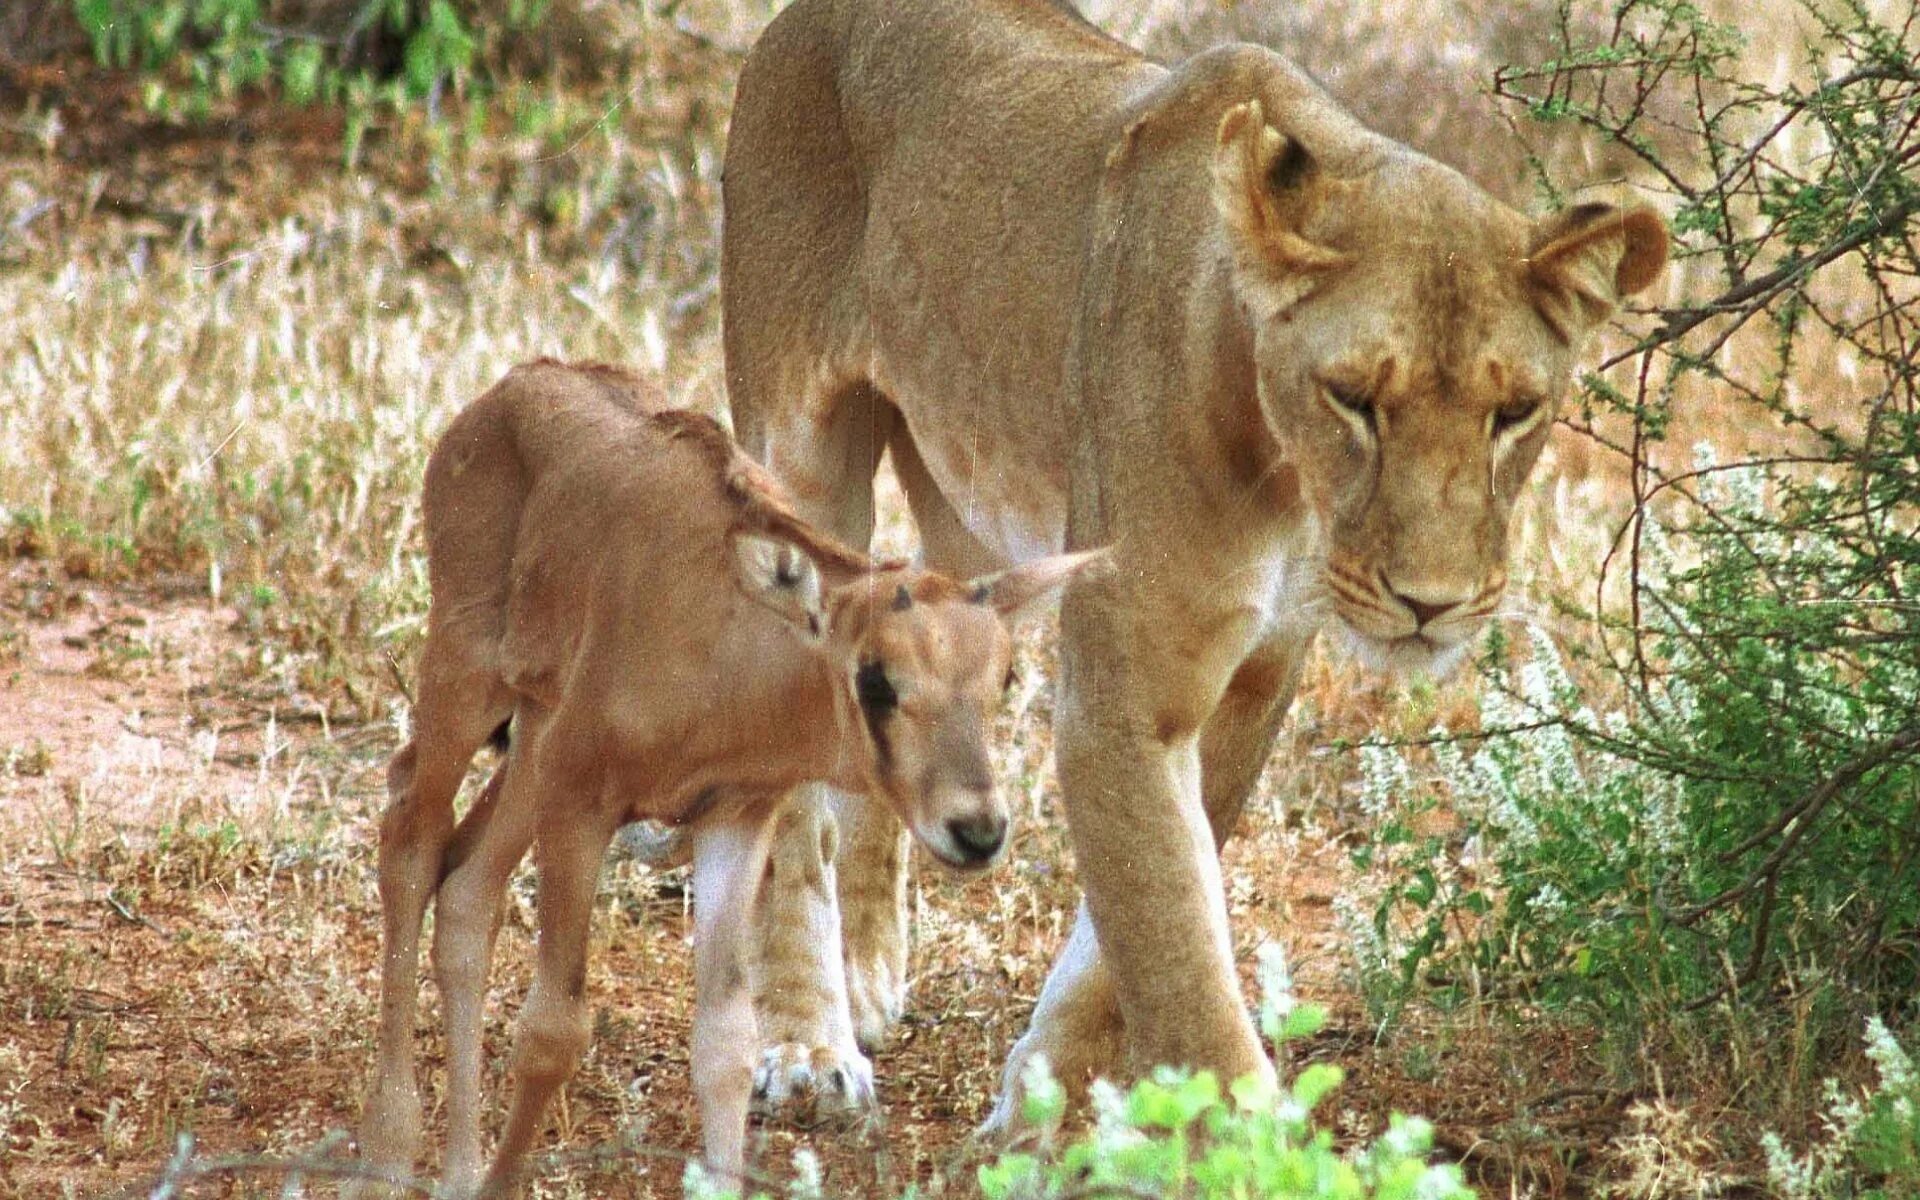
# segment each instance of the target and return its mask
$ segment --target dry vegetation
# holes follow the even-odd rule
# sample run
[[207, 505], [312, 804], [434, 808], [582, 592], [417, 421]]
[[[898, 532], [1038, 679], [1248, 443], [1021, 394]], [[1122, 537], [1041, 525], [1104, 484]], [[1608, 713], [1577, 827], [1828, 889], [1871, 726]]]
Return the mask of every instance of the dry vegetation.
[[[110, 1195], [155, 1176], [185, 1130], [208, 1152], [300, 1153], [352, 1122], [370, 1047], [377, 933], [371, 842], [425, 605], [416, 498], [426, 451], [451, 413], [514, 362], [539, 354], [617, 360], [657, 372], [681, 404], [723, 409], [717, 338], [717, 173], [732, 76], [767, 7], [747, 0], [587, 4], [561, 5], [555, 44], [598, 46], [565, 80], [515, 84], [482, 109], [382, 117], [358, 171], [340, 169], [340, 118], [239, 100], [198, 128], [147, 117], [136, 81], [82, 64], [0, 62], [0, 977], [0, 1196]], [[1378, 1130], [1390, 1109], [1426, 1112], [1490, 1194], [1581, 1195], [1601, 1179], [1657, 1181], [1631, 1195], [1679, 1195], [1705, 1175], [1751, 1176], [1750, 1141], [1712, 1136], [1725, 1095], [1637, 1096], [1618, 1091], [1587, 1054], [1582, 1033], [1490, 1007], [1419, 1015], [1382, 1040], [1353, 992], [1333, 902], [1357, 882], [1345, 849], [1363, 834], [1342, 739], [1470, 720], [1469, 686], [1382, 685], [1334, 659], [1317, 663], [1230, 862], [1229, 886], [1242, 950], [1283, 937], [1309, 996], [1333, 1005], [1336, 1020], [1304, 1052], [1351, 1069], [1336, 1126], [1342, 1137]], [[1030, 798], [1009, 866], [991, 880], [962, 887], [923, 863], [915, 890], [914, 999], [905, 1029], [877, 1063], [886, 1120], [877, 1130], [763, 1132], [762, 1165], [781, 1174], [797, 1146], [821, 1152], [830, 1190], [869, 1195], [970, 1177], [966, 1132], [981, 1115], [1071, 912], [1074, 891], [1049, 768], [1046, 638], [1035, 637], [1010, 726], [1006, 777]], [[1407, 0], [1380, 9], [1110, 1], [1090, 7], [1111, 29], [1168, 53], [1231, 30], [1290, 46], [1362, 115], [1525, 202], [1524, 159], [1480, 90], [1495, 64], [1538, 54], [1548, 33], [1506, 5]], [[607, 871], [591, 964], [596, 1041], [557, 1121], [563, 1150], [630, 1141], [681, 1153], [696, 1145], [684, 1047], [691, 994], [682, 883], [621, 862]], [[1564, 429], [1527, 522], [1534, 611], [1558, 590], [1585, 590], [1623, 504], [1616, 463]], [[634, 1154], [554, 1164], [541, 1194], [636, 1196], [674, 1192], [679, 1161]], [[522, 891], [503, 936], [488, 1035], [500, 1047], [529, 972], [528, 896]], [[1588, 146], [1540, 146], [1567, 181], [1615, 169]], [[197, 1195], [282, 1195], [279, 1177], [213, 1180]], [[1750, 52], [1768, 70], [1792, 33]], [[911, 538], [895, 499], [885, 537]], [[1725, 416], [1702, 401], [1698, 431]]]

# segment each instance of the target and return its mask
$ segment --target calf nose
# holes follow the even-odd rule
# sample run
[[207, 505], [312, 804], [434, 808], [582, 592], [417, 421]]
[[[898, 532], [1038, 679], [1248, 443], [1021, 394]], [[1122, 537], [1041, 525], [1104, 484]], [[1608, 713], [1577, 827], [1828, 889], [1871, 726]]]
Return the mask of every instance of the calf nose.
[[1007, 822], [1005, 818], [995, 814], [981, 814], [972, 817], [951, 819], [947, 823], [947, 829], [957, 849], [974, 865], [981, 864], [992, 858], [1000, 849], [1005, 839]]

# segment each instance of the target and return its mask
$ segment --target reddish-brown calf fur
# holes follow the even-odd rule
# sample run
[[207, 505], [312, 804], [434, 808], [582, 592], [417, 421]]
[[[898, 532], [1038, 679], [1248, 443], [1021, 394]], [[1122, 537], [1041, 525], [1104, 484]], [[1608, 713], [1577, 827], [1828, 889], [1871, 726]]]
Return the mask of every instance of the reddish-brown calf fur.
[[[420, 1144], [420, 1106], [412, 1063], [421, 927], [429, 902], [439, 903], [433, 954], [447, 1025], [447, 1185], [459, 1195], [507, 1190], [555, 1092], [573, 1072], [589, 1038], [584, 961], [598, 867], [609, 839], [623, 822], [646, 817], [686, 826], [694, 846], [697, 991], [691, 1060], [710, 1167], [740, 1170], [755, 1035], [749, 998], [747, 922], [778, 805], [790, 788], [816, 779], [883, 799], [941, 859], [960, 867], [986, 866], [1002, 846], [1007, 816], [991, 785], [986, 737], [1011, 654], [1004, 618], [1064, 582], [1093, 555], [1056, 556], [967, 584], [898, 563], [876, 564], [796, 518], [775, 482], [704, 415], [666, 410], [643, 380], [614, 368], [542, 361], [517, 368], [457, 416], [429, 458], [423, 504], [432, 596], [411, 740], [393, 758], [378, 861], [385, 930], [377, 1063], [361, 1126], [362, 1155], [386, 1172], [409, 1170]], [[481, 1009], [500, 907], [510, 875], [531, 846], [539, 873], [538, 961], [513, 1046], [514, 1097], [490, 1172], [481, 1174]], [[453, 801], [475, 751], [510, 720], [511, 748], [467, 813], [456, 824]]]

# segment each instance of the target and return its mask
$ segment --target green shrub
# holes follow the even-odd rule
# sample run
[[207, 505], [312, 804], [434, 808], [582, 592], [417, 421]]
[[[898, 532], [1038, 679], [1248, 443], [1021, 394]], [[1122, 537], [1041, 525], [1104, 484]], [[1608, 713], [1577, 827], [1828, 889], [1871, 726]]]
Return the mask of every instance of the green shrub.
[[[73, 12], [92, 43], [95, 59], [104, 66], [140, 71], [148, 77], [147, 104], [154, 112], [177, 119], [204, 120], [216, 103], [254, 90], [298, 106], [318, 103], [348, 107], [349, 160], [354, 156], [372, 104], [435, 103], [444, 89], [463, 90], [475, 67], [477, 37], [452, 0], [378, 0], [362, 6], [342, 36], [324, 36], [274, 24], [266, 0], [72, 0]], [[397, 46], [398, 70], [384, 72], [366, 64], [368, 44], [383, 39]], [[530, 24], [544, 17], [544, 6], [514, 6]]]
[[[1282, 1087], [1244, 1078], [1224, 1089], [1213, 1075], [1163, 1069], [1124, 1092], [1100, 1080], [1090, 1090], [1095, 1126], [1082, 1136], [1061, 1142], [1066, 1096], [1037, 1061], [1026, 1079], [1026, 1119], [1040, 1131], [1040, 1148], [1006, 1153], [979, 1171], [979, 1185], [986, 1200], [1032, 1200], [1091, 1195], [1297, 1200], [1472, 1200], [1456, 1166], [1429, 1163], [1433, 1128], [1424, 1120], [1393, 1115], [1388, 1130], [1362, 1149], [1344, 1155], [1335, 1149], [1330, 1132], [1313, 1124], [1313, 1114], [1343, 1081], [1341, 1068], [1321, 1062], [1307, 1065]], [[1312, 1034], [1325, 1020], [1323, 1009], [1295, 1003], [1283, 958], [1270, 946], [1262, 964], [1262, 1029], [1283, 1055], [1287, 1041]]]
[[[1920, 655], [1877, 652], [1877, 646], [1920, 647], [1920, 623], [1895, 598], [1920, 578], [1910, 563], [1870, 576], [1832, 516], [1838, 490], [1813, 486], [1811, 501], [1763, 464], [1714, 471], [1704, 450], [1695, 499], [1714, 518], [1679, 530], [1649, 519], [1642, 530], [1645, 677], [1631, 708], [1600, 715], [1586, 705], [1549, 639], [1534, 632], [1528, 661], [1516, 665], [1503, 638], [1493, 638], [1482, 720], [1495, 733], [1469, 755], [1458, 740], [1436, 735], [1437, 781], [1417, 783], [1397, 756], [1377, 746], [1363, 756], [1364, 793], [1382, 818], [1362, 865], [1393, 867], [1365, 945], [1394, 947], [1370, 960], [1398, 996], [1455, 948], [1466, 948], [1482, 977], [1523, 986], [1530, 998], [1583, 1006], [1625, 1031], [1735, 997], [1746, 1004], [1822, 988], [1848, 1012], [1896, 1004], [1920, 986], [1912, 940], [1920, 926], [1920, 731]], [[1415, 835], [1424, 812], [1445, 806], [1464, 823], [1449, 837]], [[1472, 874], [1448, 868], [1454, 846], [1467, 846], [1477, 867]], [[1788, 563], [1802, 582], [1790, 595], [1780, 591]], [[1850, 596], [1866, 610], [1821, 602], [1820, 596]]]
[[1832, 1080], [1827, 1081], [1827, 1100], [1822, 1117], [1826, 1137], [1802, 1156], [1793, 1155], [1778, 1136], [1770, 1133], [1764, 1139], [1770, 1180], [1783, 1200], [1904, 1200], [1920, 1194], [1920, 1068], [1878, 1018], [1868, 1020], [1865, 1049], [1877, 1069], [1877, 1085], [1850, 1095]]
[[[1537, 68], [1502, 71], [1495, 90], [1538, 121], [1577, 125], [1614, 143], [1669, 198], [1680, 275], [1695, 294], [1653, 314], [1652, 331], [1608, 363], [1632, 368], [1628, 388], [1593, 375], [1567, 423], [1621, 461], [1632, 498], [1586, 604], [1566, 606], [1589, 638], [1529, 632], [1526, 653], [1496, 635], [1484, 665], [1481, 734], [1428, 738], [1435, 770], [1417, 770], [1398, 745], [1374, 744], [1361, 757], [1377, 833], [1359, 857], [1385, 884], [1370, 911], [1347, 913], [1369, 998], [1384, 1017], [1435, 982], [1597, 1023], [1623, 1074], [1674, 1072], [1676, 1050], [1707, 1071], [1740, 1071], [1722, 1082], [1751, 1111], [1801, 1117], [1866, 1018], [1910, 1028], [1920, 987], [1920, 306], [1914, 216], [1920, 212], [1920, 82], [1907, 27], [1889, 27], [1865, 4], [1804, 3], [1800, 70], [1768, 84], [1740, 76], [1747, 36], [1683, 0], [1621, 0], [1600, 44], [1584, 44], [1564, 17], [1562, 56]], [[1716, 439], [1689, 452], [1671, 443], [1688, 426]]]

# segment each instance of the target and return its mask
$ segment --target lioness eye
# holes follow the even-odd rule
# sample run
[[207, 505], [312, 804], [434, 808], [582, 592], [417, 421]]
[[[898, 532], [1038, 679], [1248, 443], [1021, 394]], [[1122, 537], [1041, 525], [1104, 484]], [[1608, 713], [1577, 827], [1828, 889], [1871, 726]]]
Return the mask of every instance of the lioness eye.
[[1495, 410], [1493, 418], [1493, 433], [1497, 437], [1529, 421], [1540, 408], [1540, 401], [1531, 399], [1510, 402]]
[[1339, 384], [1323, 384], [1326, 394], [1333, 404], [1347, 413], [1362, 420], [1371, 431], [1376, 423], [1374, 406], [1370, 398], [1357, 390]]
[[880, 660], [863, 663], [858, 669], [855, 678], [856, 696], [861, 707], [875, 714], [882, 714], [894, 708], [898, 702], [897, 694]]
[[1019, 678], [1019, 675], [1017, 667], [1010, 665], [1007, 670], [1003, 683], [1003, 692], [1010, 691]]

